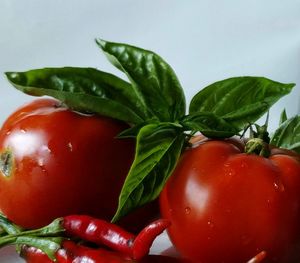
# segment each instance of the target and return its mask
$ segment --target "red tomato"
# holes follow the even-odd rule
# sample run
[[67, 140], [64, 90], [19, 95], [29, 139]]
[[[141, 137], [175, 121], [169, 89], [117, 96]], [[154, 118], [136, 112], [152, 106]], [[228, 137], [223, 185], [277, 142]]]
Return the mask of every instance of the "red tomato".
[[77, 113], [59, 105], [57, 101], [50, 99], [40, 99], [22, 107], [10, 116], [4, 124], [0, 132], [0, 152], [1, 156], [0, 189], [0, 208], [7, 217], [17, 224], [27, 228], [35, 228], [47, 224], [55, 218], [70, 214], [83, 213], [110, 220], [116, 209], [120, 190], [132, 162], [134, 154], [134, 141], [114, 138], [128, 126], [123, 123], [109, 118]]
[[243, 153], [242, 143], [235, 141], [216, 141], [212, 140], [200, 143], [197, 147], [191, 148], [184, 153], [174, 173], [168, 181], [160, 197], [161, 212], [163, 217], [171, 220], [172, 224], [168, 231], [171, 240], [182, 255], [198, 263], [244, 263], [263, 250], [266, 252], [266, 262], [300, 262], [299, 246], [300, 242], [300, 165], [299, 156], [290, 152], [275, 149], [269, 158]]

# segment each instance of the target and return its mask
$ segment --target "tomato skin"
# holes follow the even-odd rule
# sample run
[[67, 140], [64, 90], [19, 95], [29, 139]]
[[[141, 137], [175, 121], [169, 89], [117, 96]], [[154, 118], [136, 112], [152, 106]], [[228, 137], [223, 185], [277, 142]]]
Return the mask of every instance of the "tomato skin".
[[109, 220], [113, 215], [116, 209], [120, 190], [134, 157], [134, 142], [130, 140], [117, 139], [114, 137], [129, 126], [121, 122], [109, 118], [97, 116], [80, 114], [60, 106], [58, 102], [52, 99], [40, 99], [32, 102], [13, 113], [4, 124], [0, 132], [0, 154], [8, 149], [13, 155], [13, 165], [10, 177], [0, 172], [0, 210], [12, 221], [25, 228], [36, 228], [50, 223], [54, 218], [77, 213], [87, 214]]
[[266, 158], [255, 155], [247, 155], [232, 141], [218, 141], [210, 140], [202, 143], [184, 153], [174, 173], [169, 179], [160, 196], [160, 205], [162, 216], [170, 220], [172, 224], [168, 231], [171, 240], [182, 255], [196, 262], [207, 263], [215, 263], [226, 262], [237, 263], [246, 262], [255, 255], [262, 251], [266, 251], [267, 255], [266, 262], [299, 262], [299, 253], [297, 253], [297, 246], [300, 242], [300, 212], [300, 169], [299, 156], [279, 153]]

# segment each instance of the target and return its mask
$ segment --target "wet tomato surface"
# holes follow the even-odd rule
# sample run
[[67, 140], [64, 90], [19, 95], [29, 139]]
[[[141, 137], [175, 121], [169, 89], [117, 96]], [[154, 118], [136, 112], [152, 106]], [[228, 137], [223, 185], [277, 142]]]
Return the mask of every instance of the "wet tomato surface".
[[110, 219], [116, 210], [119, 192], [132, 162], [134, 154], [134, 141], [115, 139], [119, 133], [128, 127], [127, 124], [105, 117], [81, 114], [70, 110], [62, 106], [55, 99], [38, 99], [20, 108], [7, 119], [0, 132], [0, 149], [1, 159], [0, 186], [0, 209], [9, 219], [25, 228], [36, 228], [47, 224], [55, 218], [76, 213], [88, 214], [105, 219]]
[[299, 155], [274, 148], [268, 158], [243, 152], [243, 144], [228, 140], [224, 141], [209, 140], [201, 143], [185, 152], [182, 157], [174, 173], [168, 181], [160, 197], [160, 201], [162, 216], [170, 220], [172, 224], [168, 230], [171, 241], [184, 256], [197, 262], [210, 263], [228, 262], [235, 263], [246, 262], [263, 250], [266, 254], [266, 262], [299, 262], [298, 248], [300, 239], [300, 197], [299, 193], [300, 185], [300, 168]]

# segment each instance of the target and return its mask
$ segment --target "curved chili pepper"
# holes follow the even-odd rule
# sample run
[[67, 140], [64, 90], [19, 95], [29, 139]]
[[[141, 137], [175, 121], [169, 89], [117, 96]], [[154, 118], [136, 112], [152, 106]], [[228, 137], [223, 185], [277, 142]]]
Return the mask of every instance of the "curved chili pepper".
[[166, 228], [170, 226], [170, 221], [165, 219], [159, 219], [150, 224], [143, 229], [136, 237], [133, 242], [132, 249], [132, 257], [135, 259], [140, 259], [149, 253], [150, 248], [155, 238], [163, 232]]
[[151, 246], [155, 238], [165, 230], [170, 224], [170, 220], [161, 219], [154, 221], [147, 226], [136, 236], [126, 231], [120, 227], [112, 223], [84, 215], [71, 215], [64, 218], [62, 223], [63, 227], [69, 235], [79, 237], [84, 240], [100, 245], [104, 245], [116, 251], [118, 251], [135, 259], [139, 259], [148, 254]]

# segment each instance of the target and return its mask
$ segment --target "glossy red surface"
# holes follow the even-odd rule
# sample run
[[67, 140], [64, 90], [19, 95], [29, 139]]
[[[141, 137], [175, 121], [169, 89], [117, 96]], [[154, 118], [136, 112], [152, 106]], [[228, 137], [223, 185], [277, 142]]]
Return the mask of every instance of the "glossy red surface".
[[300, 169], [299, 156], [291, 155], [287, 152], [282, 152], [267, 158], [242, 153], [235, 143], [220, 141], [208, 141], [186, 151], [163, 191], [160, 199], [162, 216], [170, 220], [172, 224], [168, 231], [171, 241], [183, 255], [197, 262], [214, 263], [226, 262], [235, 263], [246, 262], [261, 251], [266, 251], [267, 257], [267, 262], [298, 262], [297, 245], [300, 241], [299, 225], [300, 215]]
[[[19, 109], [7, 119], [0, 132], [0, 152], [2, 156], [2, 172], [3, 170], [3, 162], [7, 173], [0, 172], [0, 208], [7, 217], [17, 224], [27, 228], [35, 228], [47, 224], [55, 218], [70, 214], [82, 213], [110, 220], [116, 210], [119, 193], [132, 161], [134, 153], [134, 142], [114, 138], [128, 126], [110, 118], [79, 114], [60, 106], [57, 101], [49, 99], [39, 99]], [[5, 160], [8, 152], [10, 160]]]

